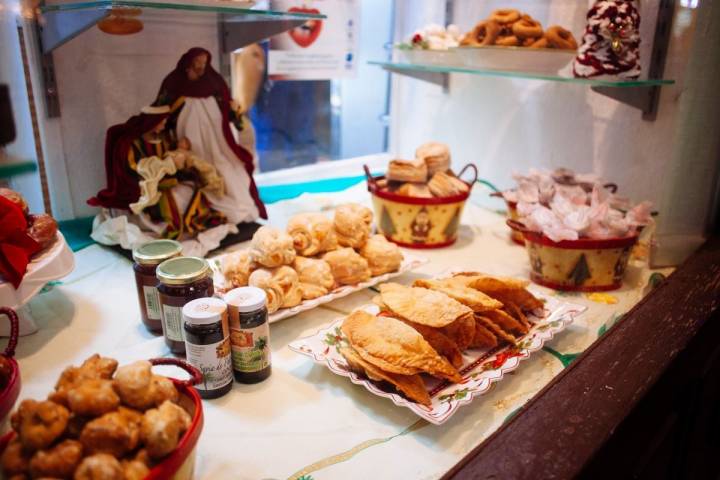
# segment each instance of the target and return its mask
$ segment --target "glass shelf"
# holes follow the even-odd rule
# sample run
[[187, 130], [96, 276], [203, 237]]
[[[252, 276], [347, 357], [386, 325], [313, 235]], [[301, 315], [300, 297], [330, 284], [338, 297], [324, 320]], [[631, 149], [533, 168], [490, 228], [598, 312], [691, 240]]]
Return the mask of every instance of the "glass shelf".
[[[393, 72], [413, 76], [416, 72], [421, 79], [424, 74], [440, 74], [459, 73], [483, 76], [512, 78], [538, 80], [559, 82], [597, 87], [613, 87], [617, 88], [640, 87], [652, 87], [675, 84], [675, 80], [664, 79], [626, 80], [588, 79], [530, 72], [508, 71], [475, 68], [451, 65], [436, 65], [412, 63], [369, 61], [370, 64], [379, 66]], [[429, 76], [423, 79], [437, 83], [442, 82], [432, 80]]]
[[[325, 15], [302, 12], [288, 12], [250, 9], [252, 2], [239, 2], [212, 0], [177, 2], [156, 2], [144, 0], [99, 0], [88, 2], [66, 1], [62, 3], [41, 6], [39, 10], [38, 21], [40, 27], [44, 52], [48, 53], [96, 24], [110, 15], [114, 9], [128, 12], [127, 18], [141, 20], [143, 27], [156, 23], [169, 24], [174, 23], [183, 24], [194, 23], [217, 24], [221, 22], [231, 26], [236, 25], [245, 32], [241, 35], [244, 45], [232, 45], [233, 50], [301, 25], [310, 20], [325, 20]], [[140, 9], [136, 13], [130, 9]]]
[[12, 160], [12, 161], [0, 163], [0, 179], [7, 179], [19, 175], [33, 172], [37, 170], [37, 165], [34, 161], [28, 160], [22, 161]]

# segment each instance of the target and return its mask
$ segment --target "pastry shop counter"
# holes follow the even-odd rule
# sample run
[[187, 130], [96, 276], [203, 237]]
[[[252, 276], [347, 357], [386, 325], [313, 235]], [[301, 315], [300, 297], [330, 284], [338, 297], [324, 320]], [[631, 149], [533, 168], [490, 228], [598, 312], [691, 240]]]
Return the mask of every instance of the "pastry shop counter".
[[[199, 445], [195, 479], [248, 478], [299, 478], [310, 479], [361, 478], [439, 478], [464, 458], [471, 450], [499, 428], [527, 402], [620, 319], [645, 293], [652, 272], [641, 266], [631, 264], [622, 289], [604, 294], [564, 294], [533, 285], [534, 289], [588, 307], [574, 322], [484, 395], [464, 407], [443, 425], [435, 426], [387, 400], [377, 396], [288, 349], [288, 343], [314, 333], [332, 321], [371, 301], [376, 292], [368, 289], [273, 324], [270, 336], [274, 375], [257, 385], [234, 384], [231, 393], [219, 399], [205, 401], [205, 426]], [[40, 331], [21, 340], [16, 352], [23, 378], [22, 398], [42, 398], [66, 365], [77, 364], [95, 352], [117, 358], [121, 362], [170, 355], [162, 337], [151, 336], [143, 327], [137, 303], [132, 263], [119, 255], [96, 244], [75, 253], [77, 266], [73, 274], [48, 286], [29, 303]], [[406, 285], [419, 276], [435, 275], [457, 267], [501, 275], [528, 278], [527, 252], [510, 241], [504, 216], [476, 205], [487, 192], [475, 191], [466, 208], [456, 244], [448, 248], [423, 252], [430, 262], [411, 273], [404, 274], [395, 280]], [[310, 209], [326, 209], [348, 201], [371, 204], [364, 183], [341, 192], [309, 194], [268, 205], [273, 224], [283, 225], [291, 214]]]

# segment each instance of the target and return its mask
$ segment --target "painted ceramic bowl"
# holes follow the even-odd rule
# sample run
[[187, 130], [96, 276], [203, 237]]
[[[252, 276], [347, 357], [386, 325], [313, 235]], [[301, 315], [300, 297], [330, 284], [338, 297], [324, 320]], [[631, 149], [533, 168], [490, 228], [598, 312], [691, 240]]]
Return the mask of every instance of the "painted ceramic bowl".
[[6, 307], [0, 307], [0, 315], [5, 315], [9, 319], [11, 326], [10, 331], [10, 335], [6, 349], [2, 354], [7, 360], [11, 370], [5, 386], [0, 391], [0, 422], [4, 421], [13, 408], [19, 396], [21, 388], [21, 380], [19, 368], [17, 361], [13, 358], [17, 344], [19, 332], [19, 320], [17, 315], [14, 310]]
[[542, 234], [528, 230], [519, 222], [508, 219], [507, 224], [515, 231], [523, 235], [530, 263], [532, 281], [541, 285], [558, 290], [591, 292], [615, 290], [621, 287], [623, 278], [631, 252], [638, 239], [637, 235], [619, 238], [566, 240], [555, 242]]
[[377, 183], [382, 177], [372, 177], [366, 166], [367, 183], [372, 199], [378, 231], [389, 240], [403, 247], [420, 249], [441, 248], [451, 245], [456, 241], [458, 229], [463, 210], [477, 177], [477, 168], [469, 163], [460, 171], [459, 178], [468, 168], [474, 171], [474, 179], [470, 182], [465, 182], [468, 186], [468, 192], [454, 196], [438, 198], [422, 198], [403, 196], [380, 188]]

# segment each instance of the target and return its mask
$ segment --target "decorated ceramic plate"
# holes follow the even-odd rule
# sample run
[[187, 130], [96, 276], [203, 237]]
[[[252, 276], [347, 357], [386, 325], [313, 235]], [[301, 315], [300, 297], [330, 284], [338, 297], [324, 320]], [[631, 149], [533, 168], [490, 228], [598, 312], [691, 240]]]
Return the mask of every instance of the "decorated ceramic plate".
[[[417, 268], [429, 262], [427, 258], [414, 255], [403, 252], [404, 258], [400, 268], [396, 271], [373, 277], [369, 280], [355, 285], [348, 285], [337, 288], [326, 295], [310, 300], [305, 300], [295, 307], [283, 308], [269, 315], [269, 323], [273, 323], [317, 307], [321, 305], [346, 296], [350, 294], [378, 284], [386, 282], [390, 279]], [[225, 280], [220, 270], [220, 264], [222, 255], [213, 259], [210, 263], [214, 273], [214, 282], [216, 291], [221, 294], [229, 291], [229, 287], [225, 284]]]
[[[344, 318], [338, 319], [315, 334], [295, 341], [289, 344], [290, 349], [298, 353], [309, 356], [317, 363], [327, 366], [333, 373], [347, 377], [355, 384], [363, 386], [373, 394], [390, 399], [396, 405], [408, 408], [422, 418], [434, 424], [440, 425], [447, 421], [459, 408], [470, 403], [476, 397], [488, 392], [492, 384], [502, 379], [506, 373], [515, 370], [523, 360], [542, 348], [544, 344], [568, 326], [576, 316], [584, 311], [586, 307], [560, 301], [556, 298], [533, 291], [533, 294], [546, 301], [544, 310], [528, 317], [534, 324], [530, 331], [524, 336], [518, 339], [515, 346], [506, 345], [490, 349], [472, 349], [465, 352], [463, 366], [459, 370], [464, 380], [459, 385], [424, 375], [427, 388], [433, 404], [428, 407], [409, 400], [392, 390], [387, 390], [377, 383], [369, 380], [350, 371], [346, 361], [339, 353], [337, 347], [348, 344], [340, 329]], [[361, 308], [375, 315], [379, 312], [378, 306], [371, 305]]]

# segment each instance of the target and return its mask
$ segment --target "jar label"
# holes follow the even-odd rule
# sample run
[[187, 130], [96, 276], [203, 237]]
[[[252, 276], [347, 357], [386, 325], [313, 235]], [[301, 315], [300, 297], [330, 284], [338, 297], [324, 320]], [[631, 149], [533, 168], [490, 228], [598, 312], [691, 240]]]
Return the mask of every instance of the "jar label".
[[227, 337], [223, 340], [212, 344], [200, 345], [186, 342], [186, 357], [188, 362], [202, 372], [203, 376], [203, 383], [194, 386], [198, 389], [210, 391], [224, 387], [233, 381], [233, 374], [231, 358], [230, 339], [231, 338]]
[[143, 286], [144, 298], [146, 309], [148, 319], [156, 320], [160, 320], [162, 318], [161, 313], [161, 306], [160, 302], [159, 293], [155, 286]]
[[271, 364], [271, 356], [269, 342], [269, 324], [266, 322], [256, 327], [245, 329], [235, 327], [231, 327], [230, 339], [231, 337], [232, 359], [233, 367], [236, 371], [247, 373], [260, 371], [267, 367]]
[[164, 304], [162, 307], [163, 313], [162, 317], [163, 331], [166, 338], [172, 341], [182, 342], [184, 340], [183, 336], [182, 321], [182, 307], [177, 307]]

